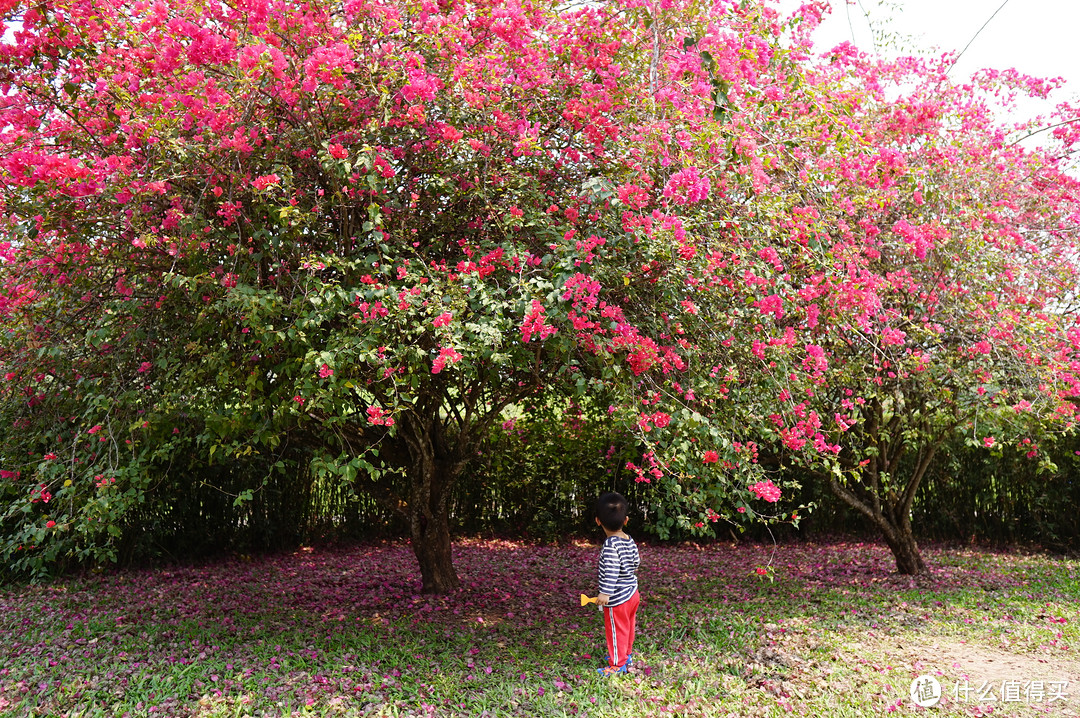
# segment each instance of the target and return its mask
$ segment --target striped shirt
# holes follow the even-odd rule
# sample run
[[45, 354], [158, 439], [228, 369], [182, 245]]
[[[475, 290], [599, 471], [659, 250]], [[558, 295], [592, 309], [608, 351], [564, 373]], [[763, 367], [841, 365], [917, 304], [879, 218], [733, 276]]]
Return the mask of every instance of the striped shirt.
[[632, 538], [621, 538], [617, 536], [608, 536], [602, 546], [599, 561], [599, 592], [610, 596], [608, 606], [613, 607], [627, 602], [638, 588], [638, 583], [636, 574], [640, 561], [639, 552]]

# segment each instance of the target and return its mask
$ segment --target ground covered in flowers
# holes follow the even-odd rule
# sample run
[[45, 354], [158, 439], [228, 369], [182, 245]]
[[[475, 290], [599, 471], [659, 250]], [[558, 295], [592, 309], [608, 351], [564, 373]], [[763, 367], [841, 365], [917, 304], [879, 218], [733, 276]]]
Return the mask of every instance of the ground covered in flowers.
[[896, 576], [888, 549], [867, 543], [642, 545], [642, 604], [632, 674], [605, 680], [594, 671], [604, 654], [602, 626], [594, 608], [579, 605], [579, 593], [595, 593], [596, 546], [585, 541], [555, 545], [476, 539], [458, 541], [454, 558], [464, 586], [452, 596], [421, 596], [413, 555], [403, 542], [341, 548], [310, 548], [270, 558], [234, 558], [204, 565], [90, 575], [49, 584], [0, 588], [0, 716], [144, 716], [739, 716], [796, 714], [842, 716], [925, 713], [910, 698], [912, 682], [924, 675], [937, 679], [942, 697], [933, 715], [1080, 715], [1080, 561], [1029, 553], [933, 547], [924, 550], [932, 572], [918, 578]]

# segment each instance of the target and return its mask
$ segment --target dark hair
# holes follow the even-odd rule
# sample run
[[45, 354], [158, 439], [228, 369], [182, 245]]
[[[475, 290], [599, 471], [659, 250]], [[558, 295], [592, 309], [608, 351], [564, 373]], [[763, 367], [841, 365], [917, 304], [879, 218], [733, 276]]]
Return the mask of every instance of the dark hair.
[[609, 492], [602, 495], [596, 500], [595, 513], [601, 524], [608, 530], [614, 532], [619, 531], [624, 527], [628, 512], [628, 502], [620, 493]]

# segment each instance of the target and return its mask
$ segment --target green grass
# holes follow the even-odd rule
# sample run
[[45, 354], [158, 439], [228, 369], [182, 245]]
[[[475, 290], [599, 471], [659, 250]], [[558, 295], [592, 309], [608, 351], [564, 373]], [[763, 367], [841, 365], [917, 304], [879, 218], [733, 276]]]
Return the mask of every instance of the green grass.
[[[642, 594], [633, 673], [603, 680], [594, 672], [604, 654], [602, 625], [594, 609], [577, 606], [578, 592], [594, 592], [596, 547], [582, 543], [557, 546], [470, 540], [459, 543], [455, 559], [464, 587], [453, 596], [418, 596], [411, 554], [401, 545], [310, 551], [252, 561], [230, 560], [197, 567], [93, 575], [41, 586], [11, 586], [0, 590], [0, 715], [11, 716], [686, 716], [1050, 715], [1080, 715], [1080, 561], [1019, 552], [926, 549], [932, 573], [916, 579], [894, 575], [889, 554], [881, 547], [858, 543], [777, 546], [642, 546]], [[953, 687], [994, 678], [998, 681], [1049, 682], [1069, 679], [1064, 700], [984, 701], [952, 698]], [[907, 696], [913, 679], [923, 674], [936, 675], [947, 693], [942, 706], [918, 709]], [[760, 580], [754, 569], [771, 561], [777, 580]]]

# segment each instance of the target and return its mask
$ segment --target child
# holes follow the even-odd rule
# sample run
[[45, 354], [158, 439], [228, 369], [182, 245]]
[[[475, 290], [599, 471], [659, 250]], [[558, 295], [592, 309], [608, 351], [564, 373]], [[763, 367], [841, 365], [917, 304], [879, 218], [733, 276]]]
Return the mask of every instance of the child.
[[633, 646], [639, 597], [636, 573], [640, 562], [638, 550], [635, 543], [623, 530], [628, 520], [628, 501], [620, 494], [612, 492], [601, 495], [597, 501], [595, 511], [597, 524], [604, 529], [606, 536], [599, 558], [599, 594], [596, 601], [603, 609], [608, 652], [608, 666], [598, 669], [601, 675], [607, 676], [626, 672], [632, 661], [630, 656]]

